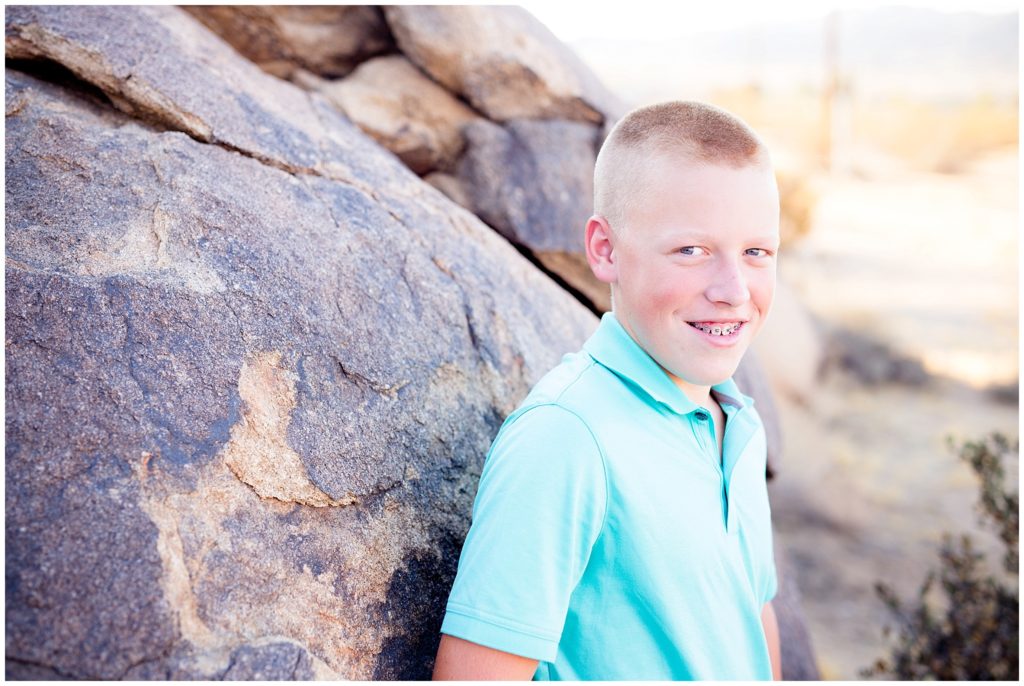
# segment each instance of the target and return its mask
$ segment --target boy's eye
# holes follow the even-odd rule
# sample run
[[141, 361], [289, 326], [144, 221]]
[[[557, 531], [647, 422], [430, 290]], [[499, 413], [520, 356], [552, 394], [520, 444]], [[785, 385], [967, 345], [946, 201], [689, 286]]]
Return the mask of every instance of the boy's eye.
[[698, 256], [705, 253], [704, 249], [698, 246], [685, 246], [687, 247], [680, 248], [678, 252], [683, 255], [690, 256]]
[[747, 249], [745, 252], [752, 255], [756, 257], [763, 257], [771, 255], [768, 250], [759, 248], [753, 248], [751, 249]]

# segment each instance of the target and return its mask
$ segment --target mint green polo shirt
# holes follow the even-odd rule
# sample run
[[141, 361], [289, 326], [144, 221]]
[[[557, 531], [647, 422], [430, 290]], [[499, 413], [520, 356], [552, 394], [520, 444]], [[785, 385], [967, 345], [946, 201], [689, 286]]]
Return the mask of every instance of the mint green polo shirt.
[[705, 410], [691, 401], [625, 330], [612, 313], [607, 313], [581, 352], [569, 354], [537, 383], [523, 403], [505, 420], [484, 462], [471, 522], [440, 631], [479, 644], [540, 661], [533, 680], [616, 680], [620, 679], [701, 680], [772, 679], [770, 659], [760, 617], [762, 608], [777, 592], [766, 478], [766, 432], [750, 398], [741, 394], [731, 379], [711, 388], [726, 417], [723, 459], [719, 458], [713, 421]]

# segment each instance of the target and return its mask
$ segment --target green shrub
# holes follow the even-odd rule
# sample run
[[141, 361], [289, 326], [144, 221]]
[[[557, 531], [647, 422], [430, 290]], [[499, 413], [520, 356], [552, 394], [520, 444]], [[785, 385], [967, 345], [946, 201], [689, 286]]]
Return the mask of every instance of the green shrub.
[[[913, 606], [906, 606], [898, 599], [890, 586], [882, 582], [875, 583], [875, 591], [899, 622], [899, 637], [890, 657], [877, 660], [873, 666], [860, 672], [865, 677], [879, 676], [907, 680], [931, 679], [946, 680], [1017, 680], [1019, 675], [1018, 617], [1019, 605], [1017, 584], [1008, 585], [982, 568], [983, 555], [975, 551], [970, 537], [964, 533], [957, 539], [945, 533], [940, 550], [940, 568], [929, 572]], [[1019, 507], [1018, 492], [1008, 493], [1004, 483], [1004, 463], [1012, 454], [1015, 459], [1019, 454], [1019, 440], [1011, 444], [1004, 435], [993, 434], [977, 443], [967, 442], [959, 448], [959, 457], [968, 462], [980, 479], [979, 520], [994, 526], [1005, 548], [1002, 565], [1006, 572], [1016, 578], [1018, 572], [1018, 539]], [[926, 598], [937, 578], [946, 599], [945, 610], [934, 608]], [[885, 626], [882, 634], [891, 636], [891, 627]], [[951, 450], [958, 450], [950, 439]]]

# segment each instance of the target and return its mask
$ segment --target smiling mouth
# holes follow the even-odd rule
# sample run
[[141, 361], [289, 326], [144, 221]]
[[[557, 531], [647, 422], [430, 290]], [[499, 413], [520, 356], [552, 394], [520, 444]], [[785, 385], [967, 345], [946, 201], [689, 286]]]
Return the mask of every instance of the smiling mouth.
[[744, 326], [745, 322], [733, 322], [729, 323], [719, 322], [686, 322], [691, 326], [705, 333], [715, 336], [727, 337], [735, 334]]

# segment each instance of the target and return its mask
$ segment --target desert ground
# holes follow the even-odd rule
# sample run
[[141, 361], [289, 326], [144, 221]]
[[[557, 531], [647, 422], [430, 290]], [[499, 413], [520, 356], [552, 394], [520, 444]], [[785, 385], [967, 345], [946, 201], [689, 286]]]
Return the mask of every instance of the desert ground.
[[[890, 583], [902, 599], [912, 600], [930, 568], [937, 568], [941, 533], [972, 533], [995, 571], [1002, 551], [994, 535], [979, 525], [974, 511], [978, 490], [973, 472], [945, 445], [948, 435], [958, 442], [979, 439], [993, 430], [1018, 436], [1018, 385], [1017, 152], [1015, 147], [983, 155], [953, 175], [865, 163], [814, 179], [819, 196], [810, 233], [784, 250], [779, 272], [820, 322], [854, 331], [890, 346], [894, 353], [919, 361], [932, 376], [923, 386], [895, 383], [867, 384], [838, 369], [823, 373], [812, 396], [800, 402], [779, 398], [785, 445], [780, 472], [770, 487], [777, 537], [790, 554], [803, 596], [803, 606], [823, 679], [859, 679], [859, 671], [887, 652], [882, 626], [893, 621], [872, 588], [877, 579]], [[1010, 464], [1006, 480], [1017, 489], [1019, 468]]]

